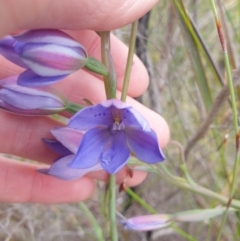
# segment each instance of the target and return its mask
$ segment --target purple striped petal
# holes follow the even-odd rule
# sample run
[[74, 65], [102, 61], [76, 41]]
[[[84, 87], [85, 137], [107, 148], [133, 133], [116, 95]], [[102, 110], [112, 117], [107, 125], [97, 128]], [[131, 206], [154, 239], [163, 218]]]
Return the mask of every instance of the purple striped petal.
[[15, 52], [14, 47], [13, 47], [16, 42], [16, 41], [13, 37], [9, 36], [8, 36], [0, 40], [0, 54], [4, 56], [4, 57], [12, 62], [17, 65], [18, 65], [23, 68], [28, 68], [27, 66], [22, 60], [19, 55]]
[[0, 107], [5, 110], [19, 114], [28, 115], [46, 115], [51, 114], [58, 113], [66, 109], [66, 105], [64, 100], [58, 97], [58, 95], [55, 90], [53, 92], [53, 88], [47, 87], [36, 89], [32, 89], [20, 86], [16, 84], [16, 79], [17, 81], [18, 76], [12, 76], [7, 78], [0, 81]]
[[70, 74], [78, 70], [83, 67], [86, 63], [87, 59], [86, 53], [83, 47], [73, 47], [69, 48], [69, 47], [56, 44], [40, 43], [34, 43], [22, 44], [22, 42], [17, 42], [14, 47], [15, 51], [19, 54], [23, 61], [32, 71], [41, 76], [58, 76], [63, 75]]
[[77, 130], [66, 127], [62, 128], [56, 128], [51, 130], [52, 135], [64, 146], [68, 149], [73, 153], [76, 154], [81, 141], [83, 136], [83, 133]]
[[59, 142], [59, 141], [42, 138], [44, 139], [42, 139], [43, 141], [49, 148], [57, 153], [62, 156], [66, 156], [72, 154], [73, 154], [73, 153]]
[[86, 169], [74, 169], [69, 167], [69, 165], [74, 157], [74, 155], [70, 155], [63, 157], [55, 161], [49, 169], [41, 169], [37, 170], [38, 172], [50, 175], [62, 180], [75, 180], [81, 177], [90, 172], [100, 170], [102, 169], [101, 165], [98, 163], [96, 163], [93, 167]]
[[71, 47], [77, 47], [81, 46], [80, 44], [67, 34], [59, 30], [53, 29], [45, 29], [41, 30], [34, 30], [26, 31], [19, 35], [13, 37], [16, 39], [16, 40], [27, 43], [51, 43], [55, 44], [64, 45]]
[[27, 110], [17, 108], [6, 103], [1, 100], [0, 101], [0, 109], [2, 109], [8, 112], [21, 115], [32, 116], [40, 116], [51, 115], [55, 113], [58, 113], [59, 111], [52, 110], [46, 109], [47, 110], [39, 109], [25, 109]]
[[100, 159], [101, 155], [106, 148], [109, 143], [111, 139], [111, 135], [109, 133], [107, 128], [105, 127], [96, 127], [86, 132], [83, 137], [81, 142], [77, 153], [76, 156], [73, 161], [69, 166], [73, 168], [89, 168], [95, 165]]
[[154, 215], [149, 215], [134, 217], [129, 219], [123, 220], [121, 222], [123, 225], [125, 229], [129, 229], [137, 231], [148, 231], [163, 228], [169, 226], [171, 220], [169, 215], [163, 214], [158, 214]]
[[31, 87], [35, 87], [47, 85], [52, 84], [66, 77], [67, 75], [56, 76], [48, 77], [43, 77], [36, 74], [30, 70], [27, 70], [25, 71], [19, 75], [17, 83], [22, 86]]
[[126, 143], [126, 136], [124, 132], [122, 131], [116, 131], [114, 135], [112, 136], [112, 140], [110, 145], [106, 151], [104, 151], [101, 157], [101, 164], [104, 170], [111, 174], [114, 174], [120, 170], [127, 162], [130, 155], [130, 152], [129, 148]]
[[130, 149], [138, 159], [144, 162], [151, 164], [157, 163], [163, 161], [165, 158], [163, 153], [159, 147], [157, 137], [154, 131], [152, 130], [149, 132], [144, 131], [140, 129], [130, 128], [126, 128], [125, 130], [127, 138], [127, 142]]
[[74, 128], [81, 130], [88, 130], [94, 128], [98, 126], [109, 126], [113, 124], [113, 117], [110, 108], [102, 106], [103, 105], [99, 104], [93, 106], [87, 107], [80, 111], [71, 118], [68, 125], [69, 127]]
[[21, 86], [15, 85], [10, 85], [8, 86], [4, 86], [4, 88], [0, 89], [0, 99], [6, 103], [15, 107], [18, 108], [25, 110], [32, 109], [47, 109], [49, 110], [54, 109], [58, 109], [62, 110], [66, 107], [63, 101], [57, 97], [49, 93], [45, 92], [35, 89], [26, 88]]

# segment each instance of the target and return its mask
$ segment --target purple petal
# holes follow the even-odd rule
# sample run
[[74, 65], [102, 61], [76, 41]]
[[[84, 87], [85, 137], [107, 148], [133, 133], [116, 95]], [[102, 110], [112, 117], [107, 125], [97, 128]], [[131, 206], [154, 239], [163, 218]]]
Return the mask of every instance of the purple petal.
[[56, 128], [51, 130], [51, 132], [53, 135], [59, 142], [73, 153], [76, 154], [81, 141], [83, 136], [83, 133], [77, 130], [66, 127], [62, 128]]
[[163, 153], [160, 149], [158, 144], [158, 140], [156, 135], [154, 131], [152, 129], [150, 132], [141, 130], [141, 129], [130, 128], [126, 128], [125, 130], [127, 138], [127, 142], [131, 150], [139, 160], [140, 160], [147, 163], [152, 164], [163, 161], [165, 158]]
[[8, 112], [10, 112], [16, 114], [30, 116], [38, 116], [47, 115], [51, 115], [55, 113], [57, 113], [57, 111], [48, 110], [36, 109], [25, 109], [27, 110], [17, 108], [6, 103], [1, 100], [0, 101], [0, 108]]
[[80, 44], [67, 34], [59, 30], [53, 29], [45, 29], [41, 30], [34, 30], [26, 31], [19, 35], [13, 37], [19, 41], [27, 43], [51, 43], [55, 44], [64, 45], [72, 47], [77, 47], [81, 46]]
[[0, 54], [4, 56], [5, 58], [19, 66], [23, 68], [28, 68], [27, 66], [22, 60], [16, 52], [15, 53], [14, 47], [13, 47], [16, 42], [16, 41], [13, 37], [9, 36], [8, 36], [0, 40]]
[[47, 139], [44, 138], [42, 139], [47, 146], [51, 149], [57, 153], [62, 156], [66, 156], [71, 154], [73, 153], [59, 142], [59, 141]]
[[118, 109], [123, 109], [132, 107], [128, 104], [119, 100], [115, 99], [109, 99], [111, 100], [107, 100], [101, 103], [102, 106], [108, 108], [112, 106], [116, 107]]
[[32, 88], [28, 88], [17, 85], [17, 80], [18, 76], [13, 76], [0, 80], [0, 106], [1, 108], [14, 113], [25, 115], [47, 115], [57, 113], [63, 111], [66, 107], [65, 101], [59, 97], [58, 93], [52, 88], [48, 87], [43, 87], [36, 89]]
[[126, 127], [130, 127], [137, 128], [141, 129], [145, 131], [151, 131], [150, 125], [149, 124], [147, 120], [139, 113], [134, 109], [131, 107], [132, 108], [127, 108], [123, 110], [123, 122]]
[[23, 44], [20, 42], [15, 44], [14, 49], [21, 57], [23, 61], [32, 71], [41, 76], [57, 76], [69, 74], [73, 73], [81, 68], [85, 65], [87, 60], [85, 50], [81, 47], [69, 47], [55, 44], [41, 43], [33, 43]]
[[25, 110], [34, 109], [42, 109], [44, 110], [59, 109], [61, 110], [65, 108], [65, 105], [63, 101], [57, 97], [47, 92], [36, 89], [32, 89], [24, 87], [17, 85], [4, 85], [0, 91], [0, 99], [6, 103], [17, 108]]
[[121, 222], [123, 225], [125, 229], [129, 229], [137, 231], [148, 231], [163, 228], [169, 226], [171, 220], [169, 215], [163, 214], [158, 214], [154, 215], [149, 215], [134, 217], [129, 219], [123, 220]]
[[109, 133], [107, 128], [105, 127], [96, 127], [86, 132], [83, 137], [81, 142], [77, 153], [76, 156], [73, 161], [69, 166], [75, 168], [89, 168], [95, 165], [99, 160], [101, 155], [106, 148], [109, 143], [111, 139], [111, 135]]
[[104, 151], [101, 157], [101, 164], [104, 170], [111, 174], [115, 174], [117, 172], [126, 164], [129, 157], [130, 156], [130, 152], [129, 148], [126, 143], [126, 135], [125, 135], [124, 131], [116, 131], [112, 137], [112, 140], [110, 145], [106, 151]]
[[62, 180], [75, 180], [81, 177], [90, 172], [100, 170], [102, 169], [101, 165], [98, 163], [96, 163], [93, 167], [86, 169], [74, 169], [69, 167], [69, 165], [74, 157], [76, 155], [69, 155], [64, 157], [63, 157], [54, 162], [50, 168], [48, 169], [42, 169], [38, 170], [38, 172], [50, 175]]
[[111, 111], [111, 109], [103, 106], [100, 104], [98, 104], [93, 106], [87, 107], [80, 111], [71, 118], [68, 125], [69, 127], [81, 130], [88, 130], [94, 128], [98, 126], [109, 126], [113, 124], [113, 119]]
[[26, 70], [26, 71], [20, 74], [17, 83], [22, 86], [31, 87], [36, 87], [40, 86], [49, 85], [54, 83], [66, 77], [68, 75], [56, 76], [48, 77], [44, 77], [37, 75], [30, 70]]
[[41, 114], [42, 113], [43, 116], [44, 115], [48, 114], [45, 111], [43, 114], [42, 112], [40, 113], [39, 114], [39, 110], [24, 110], [16, 108], [6, 103], [1, 100], [0, 101], [0, 108], [8, 112], [9, 112], [22, 115], [41, 115]]
[[111, 108], [112, 110], [113, 116], [121, 116], [122, 118], [122, 120], [125, 126], [132, 126], [136, 128], [140, 128], [146, 131], [150, 131], [151, 129], [149, 125], [147, 120], [139, 113], [128, 104], [119, 100], [115, 99], [110, 99], [112, 100], [108, 100], [101, 103], [101, 105], [107, 108]]

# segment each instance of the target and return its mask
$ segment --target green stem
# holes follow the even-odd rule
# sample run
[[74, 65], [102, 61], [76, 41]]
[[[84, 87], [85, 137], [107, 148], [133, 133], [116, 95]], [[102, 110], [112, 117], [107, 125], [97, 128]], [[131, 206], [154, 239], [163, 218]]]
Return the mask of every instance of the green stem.
[[66, 109], [69, 113], [74, 114], [76, 113], [84, 107], [80, 105], [75, 103], [69, 102], [67, 104], [67, 108]]
[[109, 72], [107, 76], [103, 76], [105, 89], [107, 99], [115, 99], [116, 97], [116, 85], [117, 79], [115, 70], [113, 60], [111, 56], [110, 49], [110, 31], [105, 31], [107, 32], [102, 32], [100, 33], [101, 37], [101, 49], [102, 61], [103, 63], [107, 68]]
[[134, 192], [129, 188], [126, 188], [126, 193], [130, 196], [136, 201], [143, 207], [148, 211], [153, 214], [159, 213], [154, 209], [147, 203], [142, 199]]
[[121, 99], [124, 103], [126, 100], [127, 94], [130, 78], [131, 71], [133, 58], [134, 54], [136, 38], [137, 31], [138, 21], [135, 21], [132, 25], [130, 39], [129, 49], [127, 61], [125, 72], [123, 87], [122, 92]]
[[110, 231], [111, 241], [118, 241], [117, 225], [116, 218], [116, 183], [116, 179], [115, 175], [111, 175], [110, 177], [109, 184], [109, 205], [110, 223]]
[[98, 224], [94, 216], [88, 208], [82, 201], [80, 204], [79, 202], [79, 207], [82, 209], [89, 219], [93, 226], [93, 230], [96, 232], [97, 240], [100, 241], [105, 241], [102, 231], [101, 227]]
[[239, 151], [238, 140], [239, 142], [238, 134], [239, 130], [238, 121], [238, 117], [234, 87], [232, 79], [232, 77], [229, 59], [225, 40], [220, 21], [218, 15], [216, 7], [215, 2], [214, 0], [210, 0], [212, 11], [214, 15], [215, 20], [222, 49], [224, 57], [224, 61], [226, 69], [228, 85], [229, 86], [231, 102], [233, 115], [233, 119], [235, 132], [236, 134], [237, 152], [235, 156], [233, 171], [233, 177], [232, 182], [230, 186], [230, 192], [229, 196], [230, 196], [228, 204], [226, 211], [223, 216], [220, 229], [218, 233], [217, 241], [221, 240], [222, 231], [226, 221], [228, 209], [231, 204], [232, 200], [231, 200], [234, 194], [235, 190], [235, 186], [238, 167]]
[[196, 239], [188, 234], [189, 233], [184, 232], [183, 230], [179, 228], [175, 225], [172, 224], [170, 225], [173, 230], [174, 230], [180, 235], [190, 241], [197, 241], [197, 239]]
[[238, 113], [237, 108], [235, 95], [234, 86], [233, 82], [232, 77], [231, 69], [228, 56], [227, 50], [225, 51], [224, 52], [224, 60], [226, 69], [227, 77], [230, 93], [231, 102], [233, 114], [233, 118], [235, 133], [237, 134], [239, 130], [238, 117]]
[[[163, 162], [162, 164], [158, 166], [162, 169], [161, 170], [160, 174], [158, 170], [157, 169], [155, 173], [161, 176], [162, 177], [171, 184], [180, 188], [199, 194], [213, 199], [216, 200], [222, 204], [227, 205], [229, 201], [229, 198], [223, 196], [206, 188], [199, 185], [195, 183], [196, 182], [190, 184], [184, 179], [183, 178], [172, 175], [169, 175], [169, 171], [166, 171], [166, 167], [165, 169]], [[235, 199], [232, 199], [230, 206], [237, 209], [240, 209], [240, 201]]]

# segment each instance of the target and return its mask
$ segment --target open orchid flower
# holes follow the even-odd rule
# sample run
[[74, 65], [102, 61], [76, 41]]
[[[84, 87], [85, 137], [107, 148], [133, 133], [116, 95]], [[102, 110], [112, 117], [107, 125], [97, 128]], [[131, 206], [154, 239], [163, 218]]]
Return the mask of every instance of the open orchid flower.
[[18, 76], [12, 76], [5, 79], [0, 80], [0, 108], [13, 113], [25, 115], [49, 115], [61, 112], [67, 108], [66, 104], [64, 99], [57, 95], [57, 94], [53, 88], [48, 86], [39, 88], [29, 88], [17, 85], [17, 80]]
[[95, 165], [90, 168], [82, 169], [77, 169], [69, 167], [69, 163], [70, 164], [74, 158], [83, 135], [83, 133], [77, 130], [65, 127], [66, 128], [57, 128], [50, 131], [57, 140], [57, 141], [52, 140], [44, 139], [44, 142], [52, 149], [62, 156], [53, 163], [50, 168], [44, 169], [39, 169], [38, 172], [45, 174], [50, 175], [62, 180], [74, 180], [79, 178], [90, 172], [100, 170], [102, 169], [100, 163], [96, 163]]
[[164, 160], [164, 155], [159, 147], [157, 137], [154, 131], [150, 127], [147, 121], [135, 110], [127, 104], [118, 100], [108, 100], [99, 104], [85, 108], [72, 117], [69, 122], [68, 127], [77, 129], [81, 131], [88, 131], [84, 134], [76, 155], [72, 162], [70, 163], [70, 167], [82, 169], [83, 168], [91, 168], [99, 162], [101, 165], [108, 173], [113, 174], [120, 170], [126, 164], [131, 153], [132, 153], [140, 160], [147, 163], [152, 164], [160, 162]]
[[59, 30], [31, 30], [15, 36], [8, 36], [0, 40], [0, 52], [5, 58], [22, 67], [28, 69], [19, 75], [18, 82], [19, 85], [28, 86], [39, 86], [48, 85], [60, 80], [83, 67], [87, 61], [87, 54], [84, 47], [65, 33]]

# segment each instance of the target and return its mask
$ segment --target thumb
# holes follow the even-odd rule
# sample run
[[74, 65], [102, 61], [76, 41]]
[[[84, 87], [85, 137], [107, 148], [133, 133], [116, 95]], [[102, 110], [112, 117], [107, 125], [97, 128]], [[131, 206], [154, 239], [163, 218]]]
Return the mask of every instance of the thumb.
[[0, 0], [0, 6], [1, 4], [0, 13], [1, 18], [0, 27], [0, 37], [18, 29], [47, 28], [76, 29], [88, 29], [100, 31], [105, 30], [110, 30], [118, 28], [128, 24], [139, 18], [151, 9], [156, 4], [157, 0], [120, 0], [108, 0], [110, 1], [94, 0], [90, 1], [86, 0], [28, 0]]

